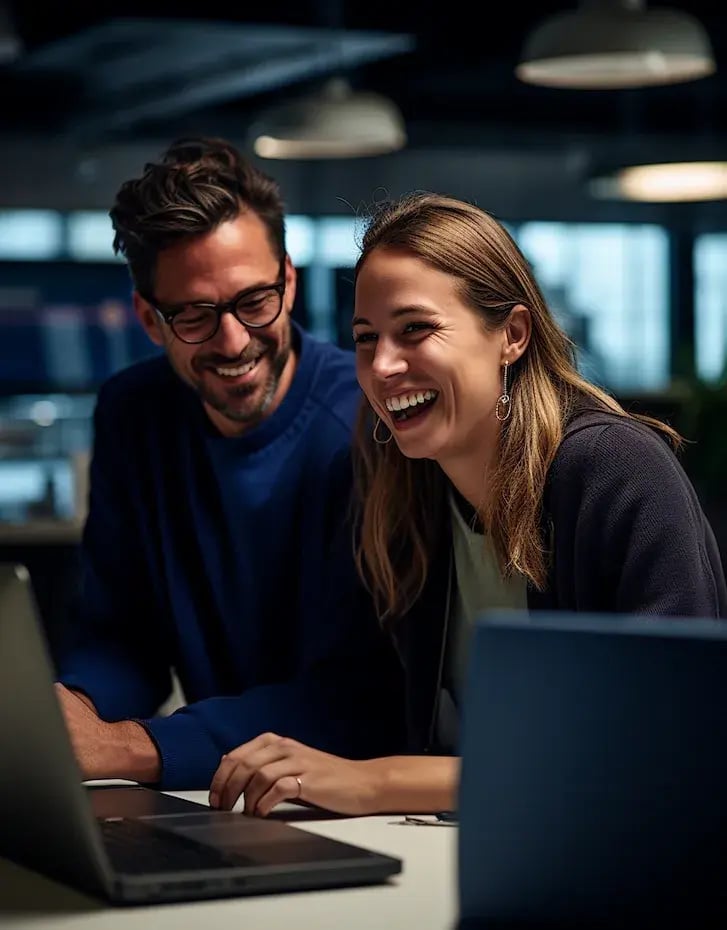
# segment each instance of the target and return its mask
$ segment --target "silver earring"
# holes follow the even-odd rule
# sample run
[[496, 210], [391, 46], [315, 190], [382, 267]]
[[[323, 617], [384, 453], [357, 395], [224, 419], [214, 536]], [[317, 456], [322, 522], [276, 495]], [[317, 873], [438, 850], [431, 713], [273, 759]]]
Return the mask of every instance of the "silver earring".
[[388, 438], [383, 440], [379, 438], [378, 433], [379, 426], [382, 424], [381, 418], [377, 415], [375, 424], [372, 435], [374, 440], [377, 444], [383, 445], [388, 444], [391, 440], [393, 435], [390, 430]]
[[503, 364], [503, 381], [502, 394], [498, 399], [496, 404], [495, 413], [496, 418], [500, 421], [506, 421], [510, 417], [512, 405], [510, 396], [508, 390], [507, 380], [509, 363], [506, 359]]

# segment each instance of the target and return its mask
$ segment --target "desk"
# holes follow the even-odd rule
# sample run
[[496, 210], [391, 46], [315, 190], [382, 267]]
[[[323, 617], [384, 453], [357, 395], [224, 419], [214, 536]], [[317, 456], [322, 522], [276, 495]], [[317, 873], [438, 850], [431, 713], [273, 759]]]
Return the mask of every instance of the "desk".
[[[104, 905], [76, 891], [0, 858], [0, 927], [4, 930], [189, 930], [333, 930], [451, 930], [455, 923], [456, 909], [455, 867], [457, 827], [400, 826], [401, 815], [298, 821], [289, 810], [295, 825], [319, 834], [397, 856], [403, 860], [403, 872], [385, 884], [353, 888], [245, 897], [121, 909]], [[206, 802], [206, 792], [179, 792], [178, 796], [202, 803]]]

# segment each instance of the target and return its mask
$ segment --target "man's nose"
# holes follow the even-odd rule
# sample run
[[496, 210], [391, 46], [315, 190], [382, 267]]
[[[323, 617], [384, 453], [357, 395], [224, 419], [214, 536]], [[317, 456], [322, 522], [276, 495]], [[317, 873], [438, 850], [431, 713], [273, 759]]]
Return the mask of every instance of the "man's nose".
[[221, 314], [219, 328], [213, 340], [218, 351], [228, 357], [237, 357], [245, 350], [251, 341], [251, 337], [247, 328], [235, 318], [232, 312], [225, 312]]

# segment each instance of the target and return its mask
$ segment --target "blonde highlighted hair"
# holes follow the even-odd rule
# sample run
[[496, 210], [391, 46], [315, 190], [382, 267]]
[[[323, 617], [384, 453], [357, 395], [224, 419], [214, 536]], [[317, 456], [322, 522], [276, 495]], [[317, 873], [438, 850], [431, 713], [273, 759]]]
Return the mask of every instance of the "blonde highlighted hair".
[[[458, 279], [460, 298], [478, 314], [489, 332], [506, 326], [513, 306], [521, 304], [529, 309], [533, 326], [528, 348], [513, 367], [511, 418], [502, 424], [496, 469], [488, 476], [488, 500], [479, 517], [490, 534], [503, 576], [518, 571], [539, 591], [547, 585], [548, 557], [541, 531], [542, 504], [547, 474], [563, 436], [564, 427], [576, 406], [585, 403], [629, 419], [639, 420], [662, 432], [675, 447], [682, 442], [677, 432], [660, 421], [626, 412], [615, 399], [582, 377], [576, 369], [573, 345], [553, 319], [527, 261], [504, 227], [482, 209], [466, 202], [423, 191], [379, 207], [363, 236], [361, 253], [355, 268], [355, 280], [374, 249], [404, 249], [430, 266]], [[372, 437], [373, 415], [365, 399], [358, 418], [354, 447], [358, 508], [357, 561], [359, 572], [371, 592], [381, 619], [391, 619], [404, 613], [421, 594], [434, 553], [442, 541], [448, 480], [435, 461], [405, 458], [393, 442], [379, 446]]]

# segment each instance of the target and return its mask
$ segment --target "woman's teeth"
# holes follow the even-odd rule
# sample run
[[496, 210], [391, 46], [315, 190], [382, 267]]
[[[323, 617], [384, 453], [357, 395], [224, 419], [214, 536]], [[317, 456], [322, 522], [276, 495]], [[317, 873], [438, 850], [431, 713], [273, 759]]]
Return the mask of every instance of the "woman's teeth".
[[394, 421], [402, 421], [417, 416], [422, 413], [432, 405], [438, 396], [438, 391], [427, 390], [420, 392], [415, 392], [386, 399], [385, 404], [390, 413], [392, 413]]
[[415, 392], [404, 394], [385, 399], [385, 405], [390, 412], [394, 412], [414, 407], [418, 404], [423, 404], [436, 398], [438, 392], [430, 390]]

